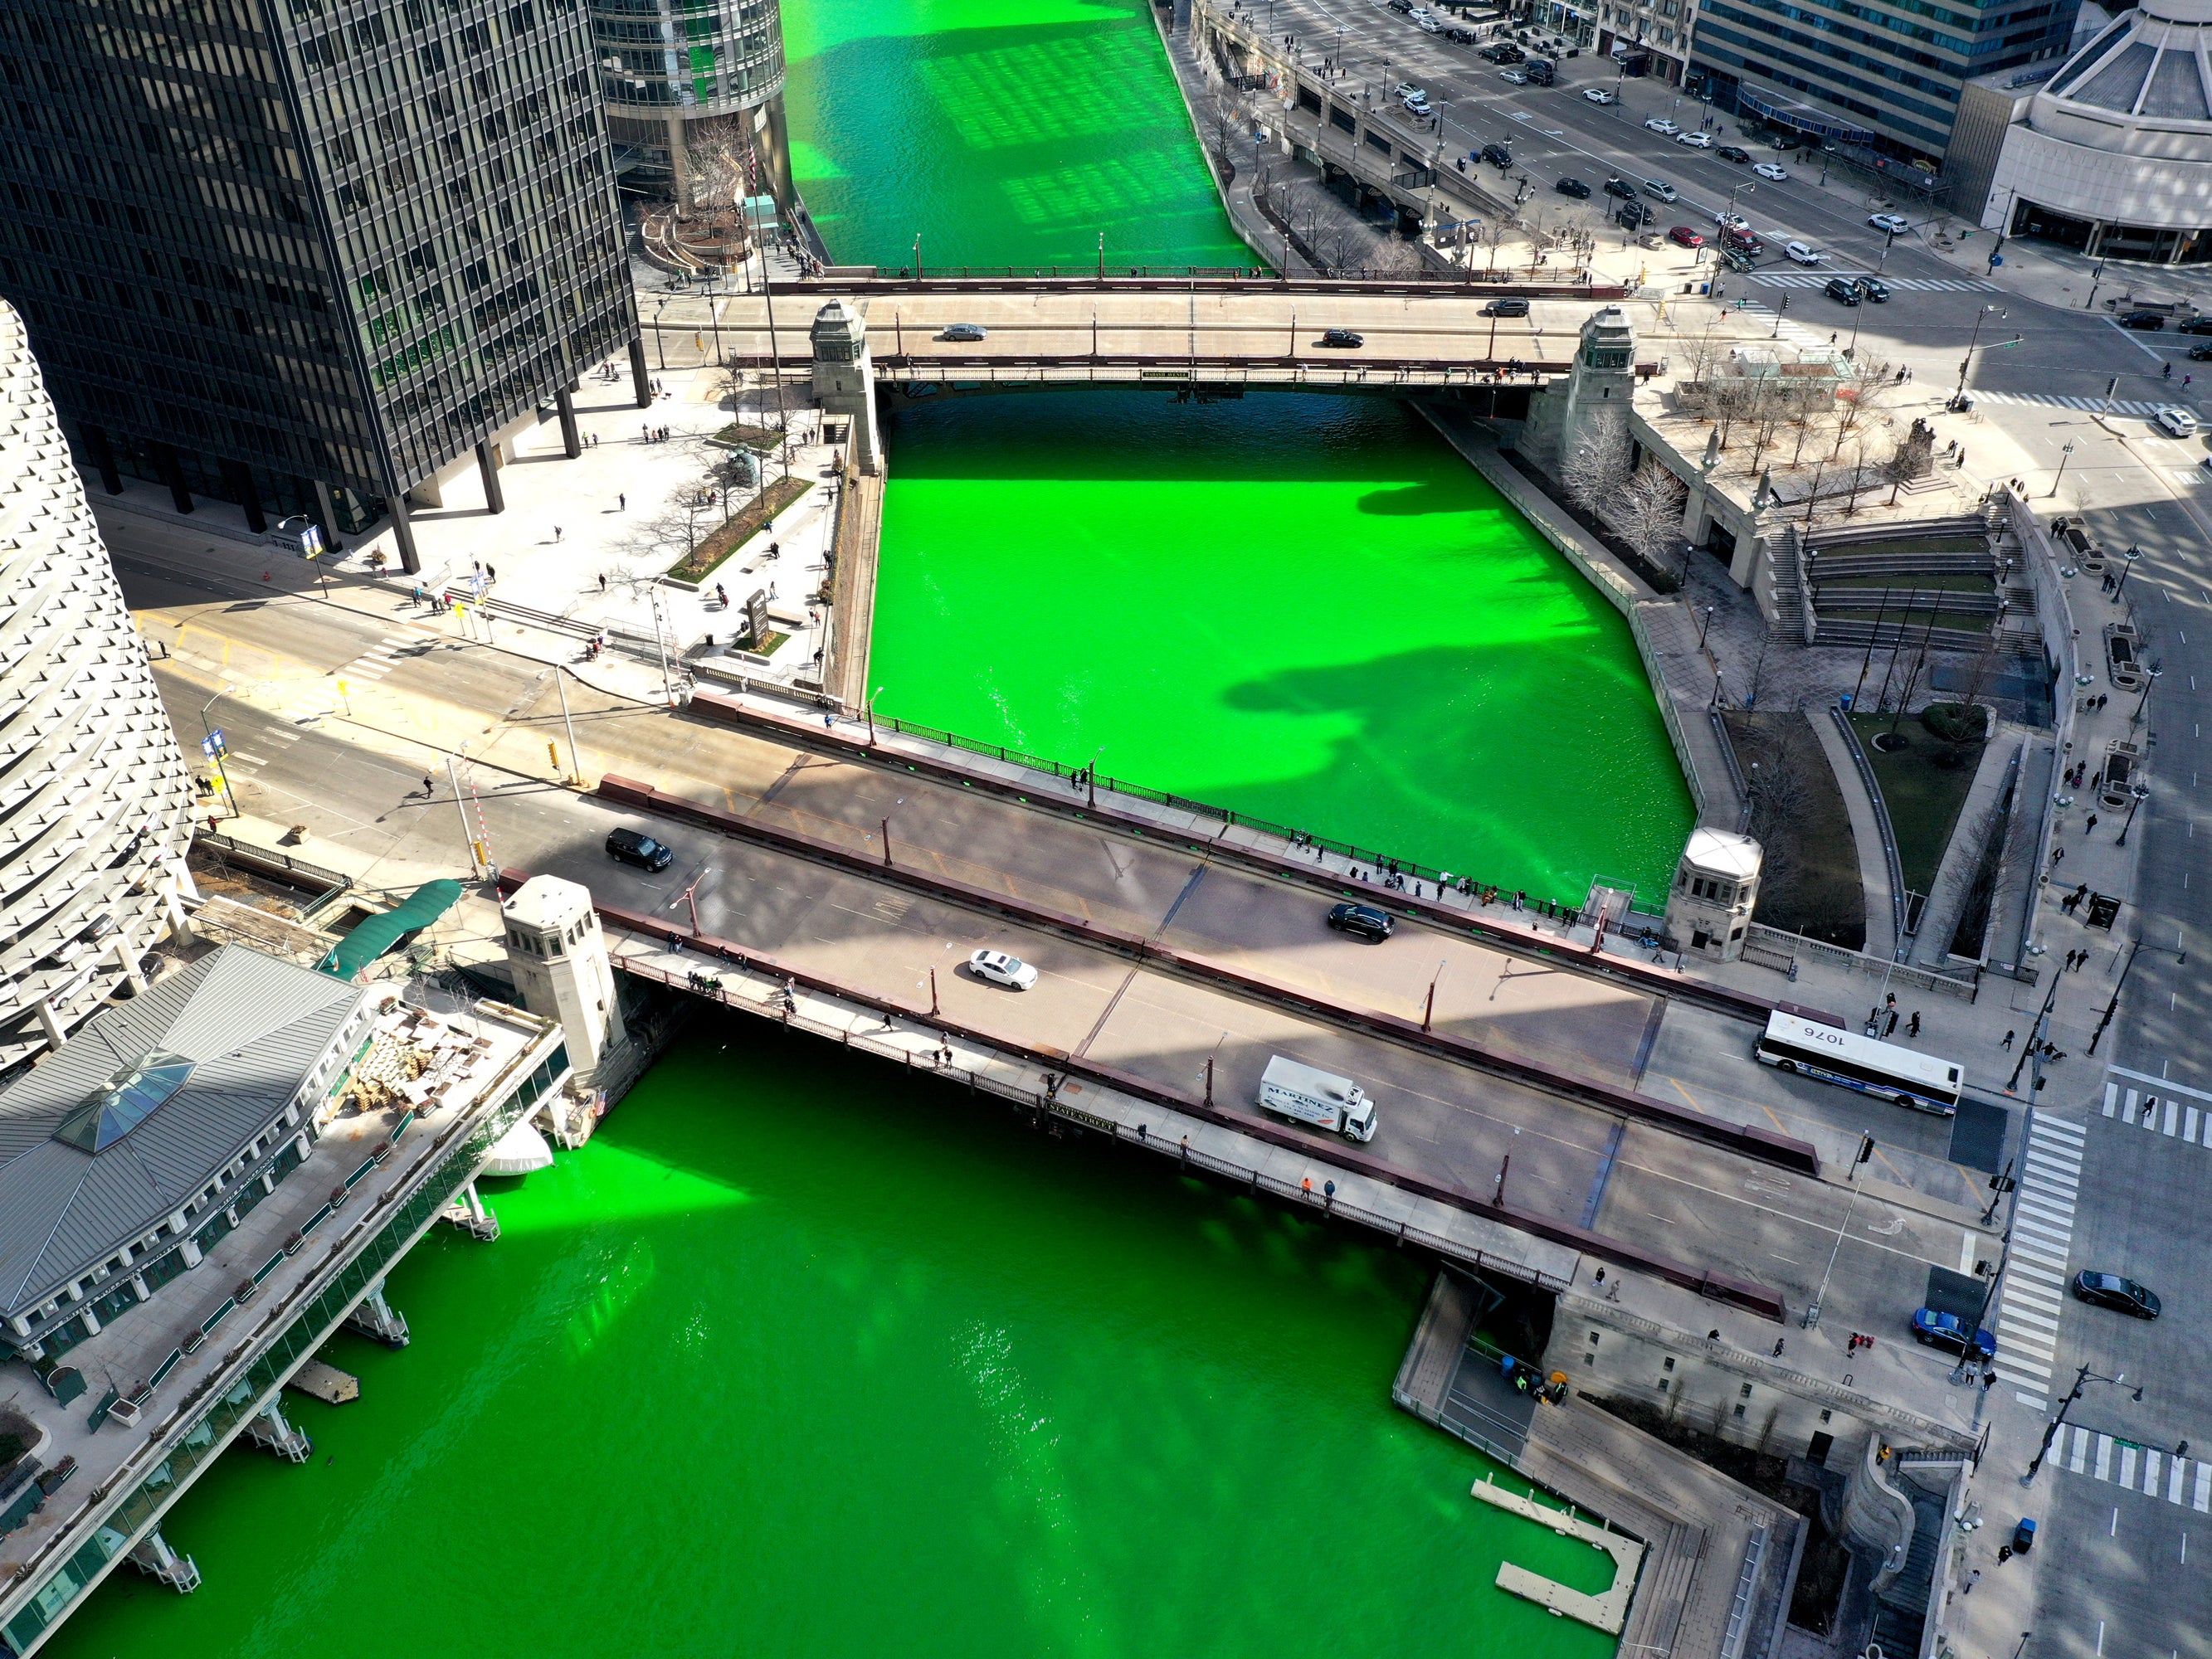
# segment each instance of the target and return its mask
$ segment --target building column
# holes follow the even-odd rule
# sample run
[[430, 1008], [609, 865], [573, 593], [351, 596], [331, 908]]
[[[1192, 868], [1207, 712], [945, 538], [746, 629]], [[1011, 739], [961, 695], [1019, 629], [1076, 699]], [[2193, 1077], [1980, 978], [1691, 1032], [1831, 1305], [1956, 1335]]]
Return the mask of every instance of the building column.
[[33, 1006], [44, 1036], [50, 1048], [56, 1051], [61, 1048], [65, 1042], [65, 1033], [53, 1012], [48, 997], [41, 996], [34, 1002]]
[[247, 1425], [246, 1434], [255, 1443], [294, 1463], [304, 1463], [313, 1453], [312, 1438], [289, 1422], [281, 1410], [281, 1395], [272, 1395]]
[[191, 1557], [176, 1553], [158, 1530], [151, 1533], [131, 1551], [128, 1559], [133, 1566], [181, 1594], [189, 1594], [200, 1586], [201, 1574]]
[[114, 952], [125, 980], [134, 995], [143, 994], [148, 988], [140, 971], [136, 951], [126, 934], [118, 933], [115, 943]]
[[402, 569], [406, 574], [419, 574], [422, 566], [412, 532], [406, 493], [402, 491], [388, 499], [395, 543], [400, 556]]
[[385, 1296], [385, 1281], [380, 1279], [345, 1318], [346, 1327], [392, 1348], [406, 1346], [410, 1340], [405, 1319], [390, 1305]]
[[312, 494], [314, 503], [313, 516], [322, 533], [325, 545], [335, 556], [345, 551], [344, 544], [340, 535], [332, 493], [325, 483], [318, 479], [312, 484]]
[[97, 470], [103, 487], [109, 495], [122, 493], [123, 484], [112, 444], [104, 428], [93, 423], [80, 422], [80, 432]]
[[173, 445], [158, 442], [152, 446], [158, 469], [172, 495], [173, 503], [179, 513], [187, 514], [194, 512], [194, 505], [185, 481], [178, 453]]
[[240, 462], [225, 459], [218, 465], [226, 483], [240, 496], [240, 503], [249, 528], [256, 533], [264, 533], [268, 528], [250, 469]]
[[484, 490], [488, 510], [495, 514], [505, 512], [503, 492], [497, 474], [497, 463], [491, 443], [488, 440], [476, 443], [475, 453], [478, 469]]
[[666, 118], [668, 147], [675, 203], [678, 219], [689, 216], [695, 206], [685, 138], [684, 119], [681, 113], [672, 112]]
[[573, 395], [576, 388], [574, 383], [556, 392], [556, 404], [566, 459], [574, 459], [581, 454], [582, 446]]
[[650, 408], [654, 401], [649, 368], [641, 332], [629, 343], [629, 353], [636, 407], [641, 409]]

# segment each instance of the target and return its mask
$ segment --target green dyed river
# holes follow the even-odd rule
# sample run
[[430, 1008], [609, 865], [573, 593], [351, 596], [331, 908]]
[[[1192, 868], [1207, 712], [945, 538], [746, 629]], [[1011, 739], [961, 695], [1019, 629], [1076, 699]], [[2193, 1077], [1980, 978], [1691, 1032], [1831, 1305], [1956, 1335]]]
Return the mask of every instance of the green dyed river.
[[331, 1357], [363, 1378], [363, 1399], [343, 1408], [288, 1401], [317, 1445], [305, 1468], [240, 1450], [218, 1460], [164, 1524], [206, 1576], [190, 1599], [121, 1571], [46, 1650], [66, 1659], [162, 1654], [190, 1659], [365, 1659], [461, 1650], [478, 1659], [566, 1656], [1108, 1656], [1466, 1654], [1599, 1659], [1613, 1644], [1491, 1588], [1501, 1558], [1590, 1591], [1611, 1580], [1604, 1556], [1469, 1499], [1480, 1460], [1388, 1404], [1389, 1386], [1426, 1283], [1407, 1255], [1127, 1156], [1038, 1134], [998, 1108], [821, 1045], [734, 1020], [665, 1059], [584, 1152], [490, 1196], [504, 1234], [487, 1247], [440, 1228], [391, 1280], [415, 1340], [396, 1354], [342, 1337]]

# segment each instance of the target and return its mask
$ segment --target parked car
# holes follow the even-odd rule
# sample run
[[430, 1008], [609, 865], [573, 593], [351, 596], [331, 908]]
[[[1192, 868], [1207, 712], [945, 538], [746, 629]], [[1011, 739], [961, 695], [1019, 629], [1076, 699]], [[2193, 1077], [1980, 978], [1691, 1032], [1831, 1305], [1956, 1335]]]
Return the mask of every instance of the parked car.
[[2177, 332], [2194, 335], [2212, 334], [2212, 315], [2197, 315], [2176, 325]]
[[1671, 240], [1682, 246], [1693, 249], [1704, 246], [1705, 239], [1702, 234], [1690, 227], [1676, 225], [1668, 233]]
[[1392, 95], [1401, 100], [1409, 97], [1421, 94], [1423, 89], [1415, 83], [1409, 82], [1401, 82], [1394, 87]]
[[2163, 1308], [2156, 1294], [2136, 1281], [2118, 1275], [2084, 1269], [2075, 1277], [2071, 1288], [2076, 1298], [2095, 1305], [2111, 1309], [2148, 1321], [2159, 1318]]
[[1773, 162], [1761, 162], [1753, 167], [1753, 171], [1760, 177], [1777, 182], [1786, 180], [1789, 175], [1785, 168]]
[[1401, 106], [1409, 113], [1418, 118], [1425, 118], [1432, 113], [1431, 107], [1424, 94], [1417, 94], [1401, 100]]
[[1866, 222], [1870, 226], [1892, 235], [1905, 234], [1910, 228], [1910, 222], [1902, 215], [1884, 212], [1870, 216]]
[[1480, 37], [1469, 30], [1458, 27], [1452, 27], [1444, 30], [1444, 38], [1454, 44], [1474, 45]]
[[1555, 188], [1559, 192], [1578, 199], [1587, 199], [1593, 194], [1590, 187], [1580, 179], [1570, 177], [1563, 177], [1557, 181]]
[[2145, 331], [2160, 331], [2166, 327], [2166, 317], [2161, 313], [2138, 310], [2123, 315], [2118, 320], [2121, 326], [2127, 329]]
[[1505, 82], [1518, 86], [1524, 86], [1530, 83], [1530, 76], [1524, 70], [1516, 67], [1500, 71], [1499, 78]]
[[1655, 117], [1646, 119], [1644, 125], [1646, 129], [1662, 136], [1671, 137], [1675, 136], [1681, 131], [1677, 123], [1665, 118]]
[[1784, 244], [1784, 252], [1789, 259], [1794, 263], [1805, 265], [1817, 264], [1826, 257], [1824, 253], [1802, 242], [1792, 240]]
[[1637, 194], [1636, 185], [1617, 177], [1608, 179], [1602, 188], [1607, 194], [1620, 198], [1624, 200], [1633, 200]]
[[1039, 979], [1039, 971], [1036, 967], [1005, 952], [980, 948], [969, 957], [969, 966], [975, 975], [989, 983], [1020, 992], [1032, 988]]
[[1555, 83], [1555, 66], [1548, 61], [1540, 58], [1531, 58], [1525, 64], [1524, 70], [1529, 84], [1548, 88]]
[[969, 343], [981, 342], [988, 337], [988, 330], [981, 325], [965, 323], [955, 323], [945, 327], [937, 337], [942, 341]]
[[2191, 347], [2187, 354], [2190, 360], [2199, 362], [2212, 361], [2212, 342]]
[[1419, 16], [1414, 20], [1423, 31], [1431, 33], [1441, 33], [1444, 26], [1434, 16]]
[[1588, 101], [1602, 106], [1609, 106], [1619, 102], [1618, 95], [1613, 90], [1600, 88], [1585, 88], [1583, 95]]
[[1503, 143], [1493, 143], [1483, 146], [1480, 153], [1480, 160], [1503, 168], [1510, 167], [1512, 164], [1512, 156], [1509, 147]]
[[1767, 252], [1766, 245], [1754, 234], [1745, 229], [1730, 227], [1722, 230], [1722, 240], [1726, 251], [1749, 258], [1755, 258]]
[[1738, 233], [1749, 235], [1749, 221], [1724, 209], [1715, 212], [1714, 222], [1725, 233]]
[[1677, 134], [1675, 140], [1677, 143], [1686, 147], [1698, 149], [1711, 149], [1714, 146], [1714, 142], [1709, 134], [1703, 131], [1686, 131]]
[[1827, 296], [1845, 306], [1856, 307], [1862, 302], [1857, 283], [1839, 277], [1829, 279], [1823, 290]]
[[1731, 145], [1720, 145], [1715, 152], [1720, 159], [1738, 163], [1747, 162], [1750, 159], [1749, 152], [1738, 146]]
[[2169, 406], [2160, 409], [2153, 417], [2154, 422], [2168, 435], [2176, 439], [2186, 439], [2194, 435], [2197, 429], [2197, 422], [2193, 414], [2182, 409]]
[[1389, 9], [1401, 14], [1409, 14], [1414, 9], [1411, 0], [1388, 0]]
[[1391, 936], [1395, 925], [1394, 919], [1386, 912], [1375, 907], [1344, 902], [1334, 906], [1328, 913], [1326, 921], [1330, 928], [1364, 939], [1371, 944], [1379, 943]]
[[1640, 202], [1632, 199], [1622, 202], [1613, 216], [1615, 222], [1629, 230], [1639, 230], [1656, 217], [1651, 210]]
[[665, 869], [673, 861], [674, 852], [672, 848], [641, 832], [626, 828], [619, 828], [609, 832], [605, 843], [606, 852], [617, 860], [654, 873]]
[[1663, 181], [1654, 179], [1644, 181], [1643, 189], [1645, 194], [1662, 203], [1672, 204], [1677, 200], [1679, 193], [1674, 186]]
[[1528, 299], [1521, 297], [1501, 297], [1493, 300], [1482, 307], [1481, 315], [1500, 318], [1519, 318], [1529, 315], [1530, 303]]
[[1364, 336], [1352, 330], [1339, 327], [1333, 327], [1325, 330], [1318, 343], [1323, 347], [1344, 349], [1358, 349], [1364, 346]]
[[1957, 1316], [1923, 1306], [1913, 1314], [1911, 1323], [1914, 1338], [1923, 1345], [1940, 1347], [1969, 1358], [1993, 1358], [1997, 1345], [1992, 1332], [1971, 1328]]
[[1879, 279], [1869, 276], [1857, 279], [1857, 287], [1863, 298], [1876, 303], [1886, 303], [1891, 297], [1891, 289]]

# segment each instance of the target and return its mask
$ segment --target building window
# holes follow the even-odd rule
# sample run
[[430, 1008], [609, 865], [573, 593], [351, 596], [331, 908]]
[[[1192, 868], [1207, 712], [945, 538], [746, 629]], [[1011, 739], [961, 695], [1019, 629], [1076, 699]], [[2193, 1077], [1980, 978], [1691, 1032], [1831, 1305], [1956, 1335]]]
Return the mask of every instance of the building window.
[[1600, 1334], [1595, 1331], [1590, 1331], [1588, 1339], [1589, 1343], [1594, 1346], [1597, 1345], [1600, 1340]]
[[1826, 1425], [1831, 1421], [1832, 1413], [1830, 1409], [1824, 1408], [1820, 1411], [1819, 1419], [1821, 1424]]
[[1734, 1407], [1733, 1415], [1737, 1420], [1745, 1418], [1745, 1407], [1740, 1403]]
[[1741, 1397], [1747, 1400], [1750, 1398], [1752, 1394], [1752, 1384], [1746, 1382], [1741, 1386], [1740, 1394]]
[[1674, 1370], [1676, 1362], [1674, 1358], [1668, 1357], [1664, 1359], [1663, 1365], [1664, 1370], [1670, 1372]]
[[1662, 1377], [1657, 1384], [1658, 1391], [1662, 1394], [1668, 1393], [1670, 1389], [1671, 1379], [1667, 1377]]

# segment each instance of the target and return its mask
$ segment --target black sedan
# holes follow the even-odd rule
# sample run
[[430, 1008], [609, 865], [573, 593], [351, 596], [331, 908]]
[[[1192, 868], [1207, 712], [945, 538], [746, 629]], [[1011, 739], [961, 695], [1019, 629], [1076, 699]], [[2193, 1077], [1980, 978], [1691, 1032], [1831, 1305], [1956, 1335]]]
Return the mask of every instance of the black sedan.
[[2200, 362], [2212, 361], [2212, 342], [2191, 347], [2188, 353], [2189, 360]]
[[1330, 928], [1363, 939], [1371, 944], [1379, 943], [1391, 936], [1395, 925], [1393, 918], [1385, 911], [1374, 907], [1352, 902], [1343, 902], [1332, 907], [1327, 916], [1327, 924]]
[[1626, 200], [1635, 200], [1638, 194], [1636, 186], [1626, 180], [1619, 178], [1607, 179], [1603, 188], [1607, 194]]
[[2157, 1319], [2163, 1310], [2159, 1297], [2146, 1286], [2122, 1276], [2085, 1270], [2076, 1275], [2070, 1286], [2075, 1297], [2093, 1304], [2108, 1308], [2145, 1320]]
[[1318, 343], [1324, 347], [1347, 349], [1357, 349], [1364, 346], [1364, 337], [1356, 331], [1343, 328], [1329, 328], [1325, 331]]
[[2177, 324], [2177, 331], [2186, 334], [2212, 334], [2212, 315], [2197, 315]]
[[1579, 199], [1586, 199], [1591, 197], [1592, 190], [1587, 184], [1577, 179], [1568, 177], [1558, 179], [1555, 188], [1560, 193]]
[[1742, 163], [1748, 162], [1751, 159], [1748, 152], [1741, 147], [1731, 145], [1718, 146], [1714, 153], [1720, 159], [1733, 162]]
[[1512, 157], [1510, 149], [1504, 143], [1490, 143], [1485, 145], [1480, 151], [1480, 160], [1503, 168], [1512, 166]]
[[2166, 319], [2163, 313], [2151, 311], [2136, 311], [2125, 314], [2118, 319], [2121, 326], [2127, 329], [2145, 331], [2160, 331], [2166, 327]]

